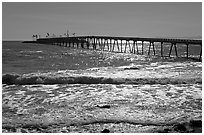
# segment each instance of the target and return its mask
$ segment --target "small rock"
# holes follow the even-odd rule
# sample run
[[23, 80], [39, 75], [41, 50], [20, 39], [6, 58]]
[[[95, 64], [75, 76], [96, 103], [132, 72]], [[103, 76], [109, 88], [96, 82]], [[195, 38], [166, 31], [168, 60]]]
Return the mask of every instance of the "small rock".
[[66, 130], [61, 130], [61, 133], [68, 133], [68, 131]]
[[186, 132], [187, 130], [184, 124], [177, 124], [175, 125], [174, 126], [174, 130], [178, 132]]
[[167, 128], [165, 128], [164, 131], [165, 132], [167, 133], [171, 131], [171, 129]]
[[124, 68], [124, 70], [139, 70], [141, 68], [135, 67], [126, 67], [128, 68]]
[[202, 120], [190, 120], [190, 126], [193, 127], [202, 127]]
[[105, 128], [102, 132], [101, 130], [101, 133], [110, 133], [110, 130], [106, 129]]
[[97, 105], [97, 107], [102, 108], [110, 108], [110, 105], [99, 105], [101, 106]]
[[14, 127], [4, 127], [5, 130], [7, 130], [7, 132], [17, 132], [17, 129]]
[[28, 131], [24, 129], [21, 129], [21, 133], [28, 133]]
[[157, 131], [159, 132], [157, 133], [169, 133], [171, 130], [167, 128], [166, 128], [162, 130]]

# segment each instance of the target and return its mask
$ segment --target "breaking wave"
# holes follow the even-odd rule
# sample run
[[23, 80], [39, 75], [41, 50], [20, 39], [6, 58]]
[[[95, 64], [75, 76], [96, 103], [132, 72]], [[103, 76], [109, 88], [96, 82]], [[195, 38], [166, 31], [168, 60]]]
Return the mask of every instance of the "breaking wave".
[[2, 83], [5, 84], [10, 85], [14, 84], [19, 85], [24, 85], [43, 84], [196, 84], [194, 83], [200, 84], [202, 83], [202, 79], [200, 78], [183, 78], [185, 79], [177, 78], [113, 78], [103, 77], [83, 76], [77, 76], [59, 75], [61, 76], [55, 75], [50, 76], [52, 75], [28, 74], [23, 75], [15, 74], [4, 74], [2, 77]]

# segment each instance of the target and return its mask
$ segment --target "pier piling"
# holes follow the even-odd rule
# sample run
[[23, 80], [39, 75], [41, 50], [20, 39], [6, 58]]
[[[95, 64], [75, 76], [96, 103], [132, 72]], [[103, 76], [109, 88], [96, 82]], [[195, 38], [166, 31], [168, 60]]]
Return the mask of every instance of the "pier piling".
[[[160, 53], [161, 57], [164, 57], [164, 43], [170, 43], [171, 45], [169, 52], [169, 57], [171, 56], [172, 50], [174, 47], [176, 57], [178, 57], [178, 52], [177, 47], [181, 44], [185, 44], [186, 46], [186, 58], [189, 58], [189, 45], [193, 46], [194, 45], [200, 45], [200, 51], [199, 58], [197, 59], [201, 60], [202, 56], [202, 40], [181, 39], [177, 39], [157, 38], [150, 38], [130, 37], [121, 37], [101, 36], [80, 36], [76, 37], [65, 37], [45, 38], [41, 38], [37, 39], [36, 43], [43, 44], [57, 45], [60, 46], [69, 47], [84, 48], [89, 49], [91, 48], [95, 50], [99, 49], [105, 51], [109, 51], [113, 52], [117, 51], [122, 53], [126, 53], [127, 51], [127, 47], [129, 47], [129, 53], [140, 54], [144, 55], [144, 46], [148, 46], [147, 54], [150, 55], [151, 49], [151, 47], [153, 51], [153, 55], [156, 55], [155, 44], [156, 46], [159, 42], [160, 44]], [[141, 50], [139, 49], [138, 44], [141, 45]], [[123, 49], [124, 46], [124, 51]]]

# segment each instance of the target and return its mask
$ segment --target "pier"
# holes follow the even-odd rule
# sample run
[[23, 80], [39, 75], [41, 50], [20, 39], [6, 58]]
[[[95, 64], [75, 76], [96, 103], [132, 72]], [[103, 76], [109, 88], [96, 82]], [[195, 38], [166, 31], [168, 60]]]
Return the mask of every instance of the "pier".
[[[156, 51], [155, 46], [160, 46], [160, 56], [163, 57], [171, 57], [172, 55], [173, 48], [174, 48], [175, 56], [178, 57], [179, 50], [176, 48], [180, 45], [185, 45], [186, 51], [185, 57], [189, 59], [189, 47], [192, 46], [196, 46], [194, 45], [200, 46], [199, 55], [199, 61], [201, 61], [202, 57], [202, 40], [181, 39], [171, 38], [151, 38], [131, 37], [122, 37], [102, 36], [77, 36], [75, 37], [66, 37], [46, 38], [40, 38], [35, 41], [36, 42], [34, 43], [55, 45], [67, 47], [83, 48], [90, 49], [107, 51], [116, 52], [127, 53], [127, 52], [131, 53], [144, 55], [144, 47], [148, 47], [147, 55], [156, 55]], [[166, 45], [170, 45], [170, 49], [169, 50], [168, 55], [164, 55], [164, 46]], [[140, 43], [140, 48], [139, 46]]]

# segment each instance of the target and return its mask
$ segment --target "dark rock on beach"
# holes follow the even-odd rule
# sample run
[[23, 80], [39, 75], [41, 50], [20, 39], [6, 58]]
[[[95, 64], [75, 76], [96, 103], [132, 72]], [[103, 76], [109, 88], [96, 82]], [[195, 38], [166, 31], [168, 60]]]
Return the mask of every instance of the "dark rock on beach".
[[174, 125], [173, 129], [178, 132], [187, 132], [187, 129], [185, 125], [183, 124], [178, 124]]
[[110, 108], [112, 106], [108, 105], [97, 105], [97, 107], [102, 108]]
[[202, 129], [202, 121], [200, 120], [190, 120], [190, 126], [193, 127], [201, 127]]
[[188, 122], [180, 123], [173, 126], [173, 130], [177, 132], [186, 133], [201, 133], [202, 131], [202, 120], [191, 120]]
[[101, 133], [110, 133], [110, 130], [106, 129], [105, 128], [102, 132], [101, 130]]
[[124, 70], [139, 70], [141, 68], [135, 67], [127, 67], [129, 68], [124, 68]]
[[165, 128], [161, 130], [156, 131], [159, 133], [171, 133], [173, 131], [169, 128]]

